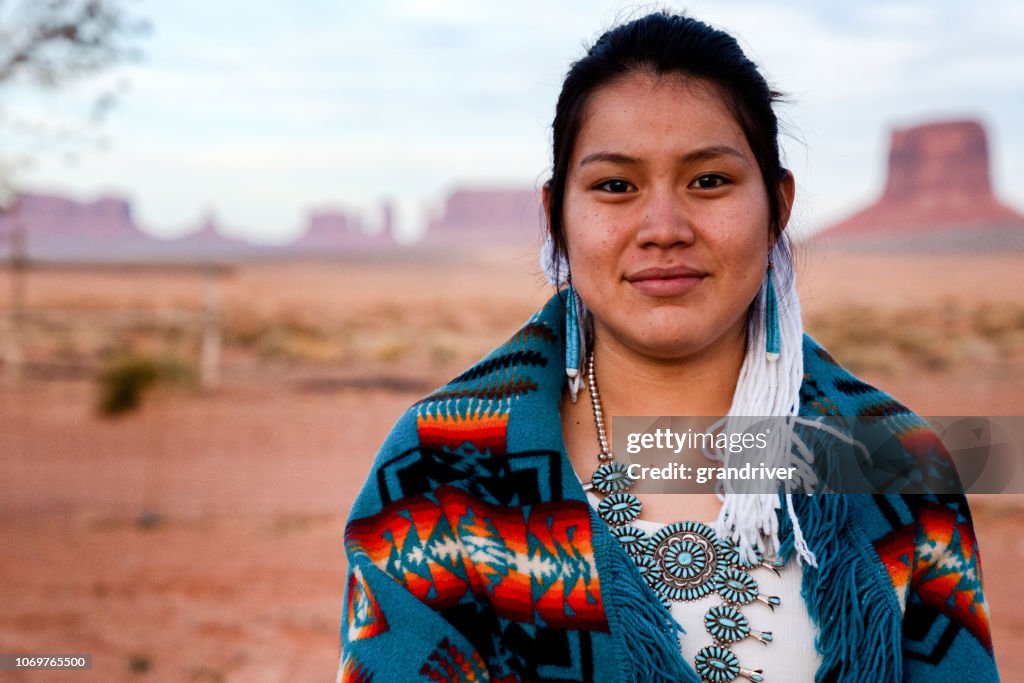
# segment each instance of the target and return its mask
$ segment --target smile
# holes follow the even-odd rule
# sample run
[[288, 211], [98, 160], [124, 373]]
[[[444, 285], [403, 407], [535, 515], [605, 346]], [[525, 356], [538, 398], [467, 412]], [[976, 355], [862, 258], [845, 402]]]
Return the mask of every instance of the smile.
[[687, 293], [700, 284], [707, 273], [687, 267], [678, 267], [674, 268], [650, 268], [642, 270], [627, 276], [626, 280], [638, 291], [643, 294], [656, 297], [667, 297], [676, 296]]

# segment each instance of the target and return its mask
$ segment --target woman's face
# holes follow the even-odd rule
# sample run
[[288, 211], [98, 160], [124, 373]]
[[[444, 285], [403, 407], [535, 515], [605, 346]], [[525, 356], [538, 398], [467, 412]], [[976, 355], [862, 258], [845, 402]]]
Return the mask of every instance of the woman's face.
[[[652, 358], [673, 359], [700, 353], [718, 343], [742, 340], [747, 310], [757, 293], [766, 271], [769, 248], [769, 205], [759, 167], [741, 128], [714, 86], [697, 79], [636, 74], [596, 91], [590, 98], [570, 162], [565, 191], [563, 222], [573, 285], [592, 312], [598, 343], [615, 343]], [[784, 184], [783, 213], [786, 218], [792, 194], [791, 176]]]

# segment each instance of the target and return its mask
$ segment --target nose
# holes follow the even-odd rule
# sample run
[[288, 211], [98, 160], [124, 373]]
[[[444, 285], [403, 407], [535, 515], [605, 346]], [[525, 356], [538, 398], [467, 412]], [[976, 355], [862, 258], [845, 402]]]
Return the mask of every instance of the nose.
[[673, 188], [652, 186], [648, 191], [647, 201], [642, 207], [643, 214], [635, 238], [638, 245], [642, 247], [653, 246], [663, 248], [689, 245], [693, 243], [695, 236], [690, 216], [684, 204], [683, 199], [678, 196]]

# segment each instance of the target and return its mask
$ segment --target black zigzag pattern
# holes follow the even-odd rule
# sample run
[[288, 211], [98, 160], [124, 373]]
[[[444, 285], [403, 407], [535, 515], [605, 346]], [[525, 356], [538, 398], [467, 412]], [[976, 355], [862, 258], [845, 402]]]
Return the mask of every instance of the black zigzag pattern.
[[861, 395], [871, 393], [877, 393], [877, 389], [855, 378], [847, 376], [835, 379], [833, 383], [836, 389], [848, 395]]
[[512, 366], [536, 366], [545, 367], [548, 360], [539, 352], [531, 350], [523, 350], [510, 352], [482, 362], [472, 367], [452, 380], [451, 384], [466, 382], [475, 380], [499, 370], [508, 368]]
[[430, 403], [436, 403], [450, 399], [463, 399], [468, 398], [486, 400], [496, 400], [510, 398], [528, 393], [537, 389], [538, 385], [535, 381], [521, 379], [499, 384], [488, 385], [478, 388], [456, 389], [437, 392], [419, 401], [415, 405]]
[[911, 415], [912, 413], [902, 404], [897, 401], [889, 399], [867, 405], [862, 412], [863, 417], [889, 417]]
[[539, 323], [529, 323], [520, 330], [516, 335], [511, 338], [510, 343], [517, 343], [529, 341], [535, 339], [541, 339], [550, 343], [554, 343], [558, 340], [557, 336], [547, 325]]

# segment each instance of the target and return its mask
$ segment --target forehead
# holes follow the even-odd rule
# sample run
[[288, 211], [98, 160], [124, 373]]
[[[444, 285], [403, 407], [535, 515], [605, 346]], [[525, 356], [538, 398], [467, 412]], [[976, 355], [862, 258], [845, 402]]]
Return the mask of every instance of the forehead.
[[596, 150], [623, 152], [641, 156], [680, 155], [698, 148], [716, 145], [728, 145], [753, 158], [744, 133], [718, 85], [705, 80], [676, 74], [660, 76], [646, 73], [635, 73], [600, 88], [591, 95], [583, 115], [573, 154], [573, 166], [585, 155]]

